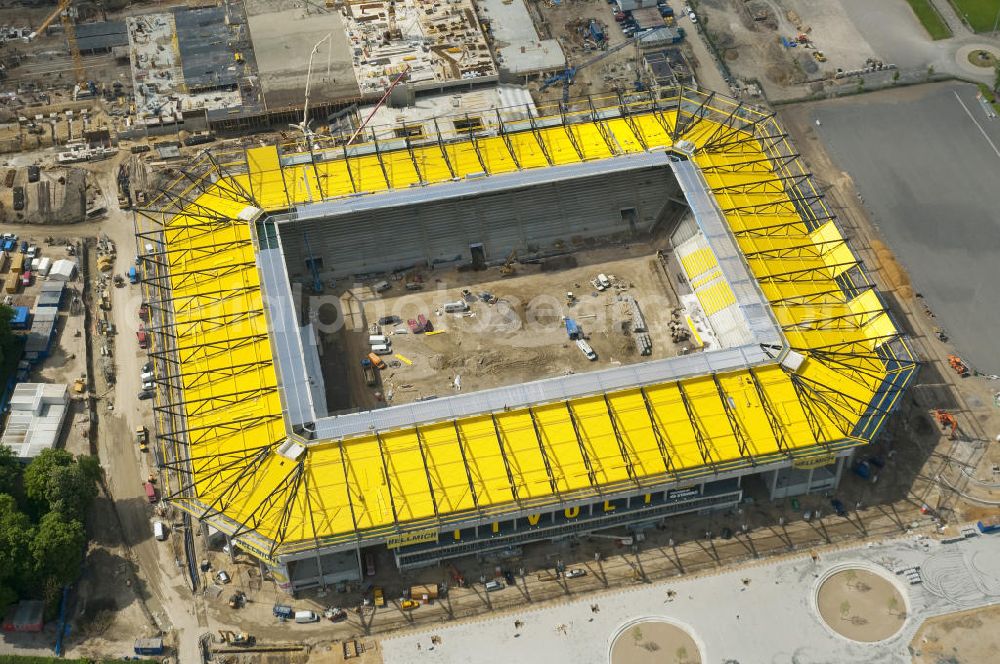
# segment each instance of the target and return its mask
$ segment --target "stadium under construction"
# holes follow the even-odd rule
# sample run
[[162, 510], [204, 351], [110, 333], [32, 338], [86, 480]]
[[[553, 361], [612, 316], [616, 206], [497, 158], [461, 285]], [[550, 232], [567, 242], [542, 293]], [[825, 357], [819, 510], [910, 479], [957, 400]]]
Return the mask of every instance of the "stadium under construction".
[[[742, 499], [741, 477], [759, 474], [773, 497], [833, 489], [854, 449], [875, 439], [916, 371], [915, 359], [868, 275], [774, 116], [717, 95], [683, 88], [668, 96], [596, 99], [576, 110], [484, 125], [479, 129], [341, 146], [316, 142], [204, 152], [139, 217], [156, 378], [157, 453], [165, 498], [260, 560], [289, 592], [361, 576], [366, 549], [389, 547], [401, 569], [616, 526], [656, 522], [673, 515], [732, 508]], [[564, 251], [571, 237], [642, 239], [666, 223], [670, 250], [717, 343], [701, 352], [360, 412], [328, 414], [312, 328], [288, 274], [310, 268], [324, 279], [387, 274], [400, 267], [481, 258], [498, 263], [514, 249], [524, 256]]]

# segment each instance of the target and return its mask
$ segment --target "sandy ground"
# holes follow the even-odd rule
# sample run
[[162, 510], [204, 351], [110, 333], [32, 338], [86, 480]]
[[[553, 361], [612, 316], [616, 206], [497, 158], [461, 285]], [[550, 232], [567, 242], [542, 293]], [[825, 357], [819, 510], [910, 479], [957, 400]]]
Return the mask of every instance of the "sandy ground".
[[913, 664], [941, 664], [946, 661], [955, 664], [978, 664], [982, 662], [994, 661], [1000, 651], [1000, 605], [986, 608], [950, 614], [931, 619], [925, 622], [912, 640]]
[[611, 664], [698, 664], [702, 661], [696, 644], [689, 634], [679, 627], [663, 621], [641, 621], [626, 628], [613, 642], [610, 656]]
[[818, 607], [823, 620], [836, 632], [852, 640], [864, 642], [882, 641], [892, 636], [901, 628], [906, 616], [903, 597], [894, 585], [878, 574], [859, 569], [837, 572], [825, 581], [819, 591], [817, 599]]
[[[661, 263], [652, 254], [649, 244], [586, 250], [575, 255], [581, 267], [542, 273], [537, 265], [516, 265], [517, 275], [502, 279], [495, 268], [483, 273], [439, 271], [425, 291], [407, 292], [398, 284], [380, 297], [372, 294], [368, 288], [348, 294], [344, 310], [351, 311], [350, 301], [358, 302], [363, 309], [362, 320], [348, 320], [344, 330], [328, 338], [323, 352], [330, 409], [342, 408], [348, 398], [352, 406], [375, 406], [372, 390], [364, 385], [357, 359], [368, 353], [368, 326], [389, 313], [401, 317], [401, 325], [382, 326], [380, 333], [390, 337], [394, 352], [406, 358], [382, 373], [380, 386], [393, 405], [456, 392], [454, 382], [458, 376], [462, 391], [469, 392], [571, 373], [579, 373], [674, 356], [686, 345], [672, 342], [668, 325], [677, 299]], [[650, 356], [639, 356], [632, 335], [624, 333], [621, 326], [629, 320], [618, 297], [626, 293], [636, 298], [645, 317], [654, 348]], [[575, 318], [599, 359], [590, 362], [567, 337], [562, 316]], [[492, 305], [477, 299], [466, 314], [448, 314], [441, 310], [443, 303], [461, 300], [464, 288], [476, 295], [489, 292], [499, 299]], [[408, 334], [406, 321], [424, 313], [441, 334]], [[623, 288], [598, 292], [588, 282], [600, 273], [614, 276]], [[567, 307], [565, 292], [574, 292], [579, 302]]]

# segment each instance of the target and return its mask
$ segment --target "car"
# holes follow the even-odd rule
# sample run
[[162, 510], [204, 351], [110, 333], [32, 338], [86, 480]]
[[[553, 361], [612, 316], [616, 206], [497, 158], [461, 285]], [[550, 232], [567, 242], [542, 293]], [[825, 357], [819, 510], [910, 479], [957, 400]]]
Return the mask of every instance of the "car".
[[140, 400], [144, 400], [153, 398], [154, 394], [152, 390], [142, 390], [138, 392], [137, 397]]
[[699, 21], [698, 20], [697, 16], [693, 10], [688, 12], [688, 16], [692, 23], [696, 23]]
[[566, 570], [564, 574], [565, 578], [570, 579], [574, 578], [578, 578], [586, 575], [586, 570], [579, 568], [574, 569]]
[[843, 502], [837, 498], [833, 498], [830, 502], [837, 515], [843, 517], [847, 517], [848, 513]]
[[378, 320], [378, 325], [393, 325], [397, 324], [401, 322], [401, 318], [397, 316], [392, 315], [380, 317]]
[[143, 391], [153, 391], [155, 388], [155, 383], [151, 380], [143, 380], [142, 387]]
[[489, 581], [485, 584], [485, 588], [487, 592], [492, 592], [502, 590], [505, 586], [503, 582], [498, 580], [493, 580]]
[[231, 580], [230, 575], [224, 570], [217, 572], [214, 578], [216, 582], [220, 585], [228, 584]]
[[515, 585], [515, 580], [514, 576], [512, 572], [508, 570], [503, 570], [502, 574], [507, 584], [507, 585], [511, 586]]
[[39, 250], [37, 245], [29, 245], [28, 249], [26, 253], [27, 258], [34, 258], [39, 255]]
[[27, 241], [22, 241], [20, 247], [20, 253], [25, 254], [26, 254], [28, 250], [29, 244]]
[[728, 527], [723, 527], [720, 534], [722, 539], [727, 540], [733, 538], [733, 531]]
[[153, 368], [152, 362], [147, 362], [142, 366], [141, 371], [143, 374], [152, 372], [152, 368]]

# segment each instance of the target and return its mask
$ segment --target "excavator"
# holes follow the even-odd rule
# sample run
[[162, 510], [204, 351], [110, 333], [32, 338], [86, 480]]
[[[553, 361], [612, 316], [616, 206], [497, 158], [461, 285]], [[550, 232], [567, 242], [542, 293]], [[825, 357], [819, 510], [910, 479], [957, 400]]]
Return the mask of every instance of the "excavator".
[[501, 276], [512, 276], [516, 271], [513, 264], [517, 259], [517, 252], [516, 249], [509, 254], [504, 263], [500, 268], [500, 272]]
[[934, 413], [937, 421], [944, 431], [948, 431], [950, 427], [950, 433], [949, 440], [955, 440], [958, 432], [958, 424], [956, 418], [948, 412], [942, 409], [936, 409]]
[[254, 637], [246, 632], [241, 632], [237, 633], [231, 630], [219, 630], [219, 633], [226, 645], [252, 647], [255, 643], [255, 637]]

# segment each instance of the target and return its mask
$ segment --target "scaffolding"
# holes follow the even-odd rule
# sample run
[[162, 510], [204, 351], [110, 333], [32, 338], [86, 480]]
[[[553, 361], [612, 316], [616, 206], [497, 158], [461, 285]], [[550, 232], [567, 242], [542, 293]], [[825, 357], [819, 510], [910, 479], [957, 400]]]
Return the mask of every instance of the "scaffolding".
[[[145, 259], [157, 392], [155, 407], [165, 497], [190, 514], [210, 522], [266, 562], [291, 553], [374, 544], [406, 532], [453, 529], [594, 499], [611, 499], [835, 454], [872, 441], [915, 373], [916, 362], [885, 305], [774, 116], [722, 97], [679, 87], [675, 96], [589, 99], [584, 109], [501, 124], [473, 136], [466, 132], [344, 146], [320, 143], [308, 150], [293, 144], [204, 153], [185, 168], [140, 215], [140, 244], [155, 248]], [[590, 395], [324, 439], [291, 431], [284, 415], [255, 250], [276, 247], [276, 230], [268, 215], [293, 215], [301, 206], [422, 185], [446, 187], [454, 180], [516, 172], [544, 179], [549, 166], [623, 159], [661, 149], [694, 165], [746, 267], [769, 305], [781, 335], [761, 345], [766, 361], [664, 381], [618, 386]]]

